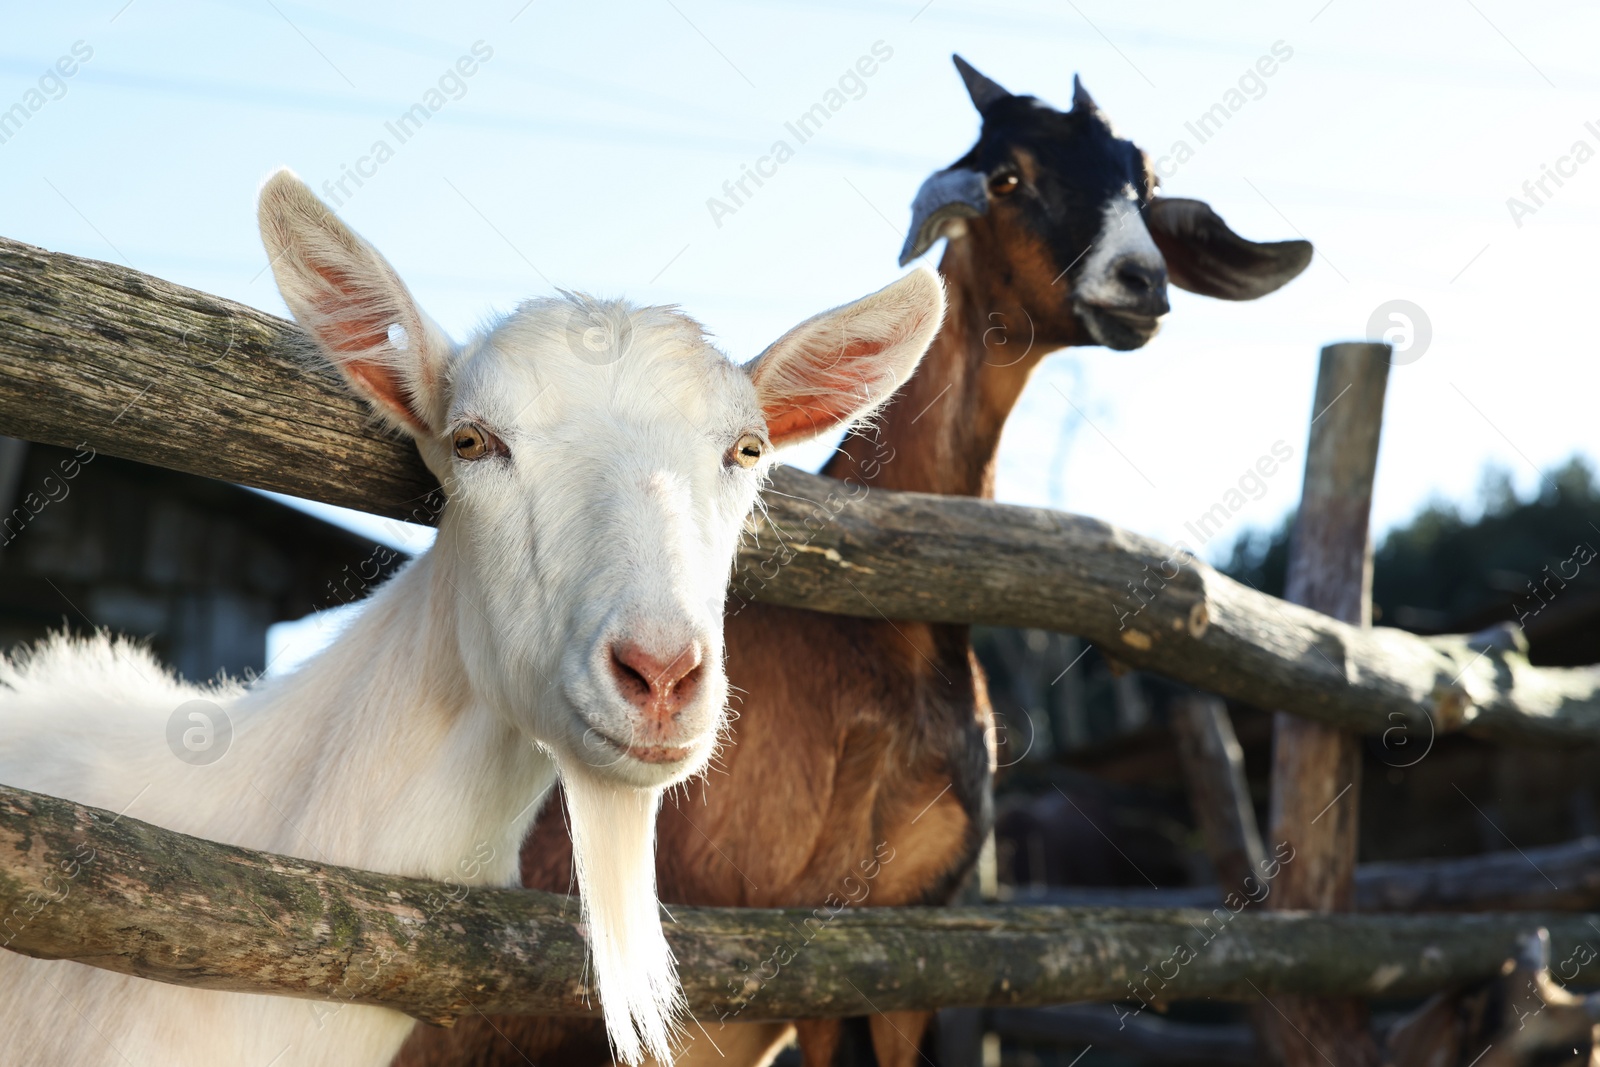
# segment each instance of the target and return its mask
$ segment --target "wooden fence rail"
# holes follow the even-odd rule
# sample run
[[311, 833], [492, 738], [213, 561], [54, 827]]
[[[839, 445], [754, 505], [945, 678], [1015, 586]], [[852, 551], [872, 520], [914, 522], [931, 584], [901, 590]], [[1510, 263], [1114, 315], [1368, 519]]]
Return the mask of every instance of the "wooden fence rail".
[[[1600, 910], [1600, 838], [1589, 837], [1559, 844], [1451, 857], [1358, 864], [1355, 874], [1355, 911], [1372, 913], [1521, 911], [1532, 912], [1574, 912]], [[1009, 899], [1016, 903], [1068, 906], [1175, 908], [1216, 906], [1224, 897], [1224, 885], [1244, 885], [1242, 875], [1217, 884], [1170, 888], [1076, 887], [1014, 888]]]
[[[1124, 662], [1260, 708], [1277, 708], [1425, 750], [1435, 735], [1461, 729], [1507, 742], [1561, 745], [1600, 742], [1600, 670], [1533, 668], [1505, 636], [1424, 638], [1389, 628], [1362, 630], [1244, 587], [1170, 547], [1092, 519], [971, 499], [871, 491], [783, 467], [766, 496], [767, 511], [742, 553], [731, 611], [749, 598], [851, 615], [1040, 627], [1083, 636]], [[0, 238], [0, 433], [66, 446], [84, 442], [105, 453], [395, 517], [427, 521], [434, 483], [409, 446], [383, 434], [330, 376], [308, 368], [298, 327], [264, 313], [117, 266], [46, 251]]]
[[[539, 1014], [586, 1012], [583, 938], [573, 900], [526, 890], [471, 888], [341, 868], [203, 841], [86, 806], [0, 785], [0, 945], [35, 957], [64, 959], [186, 986], [388, 1006], [426, 1020], [445, 1023], [467, 1012]], [[1600, 982], [1599, 916], [1570, 914], [1369, 916], [1278, 913], [1239, 903], [1209, 911], [1034, 907], [771, 910], [674, 907], [667, 929], [691, 1008], [705, 1022], [733, 1015], [744, 1021], [970, 1005], [1011, 1006], [1106, 1000], [1145, 1004], [1200, 997], [1246, 1000], [1285, 993], [1415, 995], [1495, 975], [1525, 934], [1542, 925], [1551, 931], [1553, 971], [1566, 981]]]

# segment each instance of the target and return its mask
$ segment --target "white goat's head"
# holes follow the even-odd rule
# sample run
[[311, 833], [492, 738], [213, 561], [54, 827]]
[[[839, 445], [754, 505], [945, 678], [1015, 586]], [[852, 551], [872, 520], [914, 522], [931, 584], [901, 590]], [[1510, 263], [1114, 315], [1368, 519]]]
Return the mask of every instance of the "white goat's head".
[[458, 348], [421, 312], [390, 265], [285, 169], [268, 179], [260, 199], [260, 227], [282, 296], [326, 357], [389, 424], [409, 434], [449, 495], [436, 550], [450, 553], [460, 645], [477, 696], [507, 720], [552, 751], [563, 769], [587, 766], [599, 780], [635, 787], [659, 787], [699, 770], [715, 743], [727, 700], [720, 613], [737, 543], [774, 449], [825, 433], [878, 407], [909, 375], [939, 326], [944, 299], [936, 276], [919, 271], [869, 297], [801, 323], [743, 369], [709, 345], [698, 324], [676, 311], [574, 297], [534, 299]]

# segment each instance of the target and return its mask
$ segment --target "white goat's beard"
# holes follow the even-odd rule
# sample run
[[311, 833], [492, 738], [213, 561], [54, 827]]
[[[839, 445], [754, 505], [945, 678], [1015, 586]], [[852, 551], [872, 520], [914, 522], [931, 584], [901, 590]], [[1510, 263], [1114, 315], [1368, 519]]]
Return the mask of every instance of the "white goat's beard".
[[567, 800], [574, 862], [591, 958], [608, 1034], [616, 1056], [629, 1064], [640, 1063], [645, 1052], [659, 1062], [669, 1064], [685, 1007], [671, 952], [662, 932], [658, 910], [654, 854], [655, 825], [663, 790], [623, 786], [604, 781], [576, 761], [563, 761], [562, 778]]

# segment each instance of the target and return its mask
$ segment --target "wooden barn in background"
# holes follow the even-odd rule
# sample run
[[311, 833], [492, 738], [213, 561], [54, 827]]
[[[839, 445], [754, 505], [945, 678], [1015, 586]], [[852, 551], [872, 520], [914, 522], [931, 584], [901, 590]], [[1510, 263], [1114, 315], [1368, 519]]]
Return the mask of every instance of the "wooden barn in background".
[[149, 640], [157, 655], [190, 680], [207, 680], [221, 671], [240, 676], [265, 670], [268, 627], [355, 599], [402, 557], [351, 532], [242, 487], [102, 455], [0, 438], [0, 649], [8, 650], [66, 626], [79, 633], [102, 627]]

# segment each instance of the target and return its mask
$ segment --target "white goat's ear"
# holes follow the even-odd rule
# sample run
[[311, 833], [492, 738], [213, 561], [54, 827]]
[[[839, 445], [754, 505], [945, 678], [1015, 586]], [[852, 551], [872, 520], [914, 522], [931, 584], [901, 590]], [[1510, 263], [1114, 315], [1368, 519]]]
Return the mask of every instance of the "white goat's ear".
[[868, 415], [887, 400], [909, 377], [939, 329], [944, 311], [943, 286], [936, 274], [923, 268], [860, 300], [813, 317], [786, 333], [746, 368], [755, 384], [772, 443], [778, 447], [801, 443]]
[[418, 437], [441, 433], [445, 414], [444, 378], [451, 349], [449, 340], [419, 309], [391, 266], [372, 246], [352, 231], [287, 168], [274, 172], [261, 189], [258, 211], [260, 231], [280, 291], [290, 310], [349, 384], [390, 423]]

